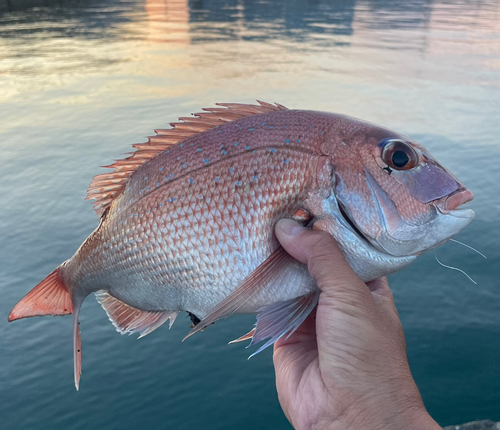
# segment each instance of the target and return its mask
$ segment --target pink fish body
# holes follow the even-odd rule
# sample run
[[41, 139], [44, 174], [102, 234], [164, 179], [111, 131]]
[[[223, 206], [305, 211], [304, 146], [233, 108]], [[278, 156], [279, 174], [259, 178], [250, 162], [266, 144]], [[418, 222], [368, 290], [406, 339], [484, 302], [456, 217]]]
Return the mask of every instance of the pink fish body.
[[475, 215], [470, 209], [455, 209], [473, 198], [472, 194], [419, 144], [395, 132], [346, 116], [313, 111], [289, 110], [281, 106], [259, 102], [259, 105], [223, 104], [175, 124], [173, 129], [160, 131], [145, 144], [133, 145], [139, 150], [131, 156], [112, 165], [115, 171], [97, 176], [89, 188], [88, 198], [92, 198], [101, 223], [71, 258], [62, 264], [17, 304], [9, 316], [9, 321], [36, 315], [74, 315], [75, 382], [78, 389], [81, 370], [81, 346], [78, 325], [79, 308], [87, 295], [94, 293], [119, 332], [147, 334], [169, 319], [171, 325], [179, 311], [188, 311], [197, 324], [192, 332], [202, 329], [216, 320], [237, 313], [258, 313], [256, 329], [247, 336], [254, 343], [269, 339], [259, 351], [297, 328], [317, 304], [319, 291], [306, 268], [285, 253], [273, 234], [274, 225], [280, 218], [293, 218], [311, 227], [327, 231], [335, 237], [353, 269], [365, 282], [393, 272], [412, 262], [420, 253], [449, 239], [469, 223]]

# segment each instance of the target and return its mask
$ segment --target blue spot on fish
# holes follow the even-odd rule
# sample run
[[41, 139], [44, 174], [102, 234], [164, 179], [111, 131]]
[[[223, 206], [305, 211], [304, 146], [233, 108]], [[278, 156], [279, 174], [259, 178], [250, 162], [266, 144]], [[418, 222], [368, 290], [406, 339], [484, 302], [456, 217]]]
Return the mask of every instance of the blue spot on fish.
[[297, 139], [297, 143], [300, 143], [300, 139]]
[[254, 131], [254, 128], [250, 128], [249, 131]]
[[231, 174], [234, 173], [234, 169], [232, 166], [229, 170]]
[[172, 202], [174, 202], [179, 198], [175, 197], [173, 199], [172, 197]]
[[273, 153], [273, 154], [277, 152], [278, 151], [274, 148], [267, 148], [266, 150]]
[[150, 210], [147, 210], [146, 213], [149, 214], [150, 212]]
[[163, 205], [163, 203], [161, 203], [160, 202], [159, 207], [162, 207]]
[[286, 158], [283, 162], [285, 163], [283, 164], [288, 164], [289, 162], [288, 158], [287, 160]]
[[199, 148], [195, 151], [200, 152], [203, 150], [200, 148]]
[[235, 141], [234, 146], [237, 146], [238, 144], [238, 142], [236, 142]]
[[148, 191], [149, 189], [149, 187], [145, 187], [147, 188], [144, 190]]
[[324, 135], [324, 131], [322, 131], [321, 130], [320, 135]]
[[286, 139], [284, 142], [287, 144], [291, 143], [290, 142], [289, 139]]
[[215, 182], [219, 182], [219, 177], [217, 177], [219, 176], [215, 177]]
[[187, 166], [187, 162], [182, 165], [181, 164], [181, 168], [185, 168]]
[[223, 150], [222, 149], [222, 154], [225, 155], [227, 154], [227, 151]]
[[181, 149], [184, 145], [185, 144], [180, 144]]
[[161, 167], [160, 166], [159, 171], [163, 171], [163, 167]]
[[190, 178], [189, 181], [190, 184], [193, 184], [194, 182], [193, 178]]
[[160, 186], [160, 182], [157, 182], [157, 186]]
[[181, 159], [180, 155], [178, 158], [177, 156], [177, 160], [180, 160]]
[[255, 174], [253, 178], [256, 182], [258, 180], [258, 176], [256, 175]]
[[268, 127], [271, 129], [273, 129], [273, 126]]
[[247, 150], [251, 149], [251, 146], [246, 146], [245, 149]]
[[264, 122], [260, 125], [264, 126], [265, 124], [265, 122]]
[[205, 163], [209, 163], [209, 159], [207, 158], [205, 159], [204, 160]]
[[236, 181], [235, 184], [237, 186], [241, 186], [242, 185], [242, 181]]

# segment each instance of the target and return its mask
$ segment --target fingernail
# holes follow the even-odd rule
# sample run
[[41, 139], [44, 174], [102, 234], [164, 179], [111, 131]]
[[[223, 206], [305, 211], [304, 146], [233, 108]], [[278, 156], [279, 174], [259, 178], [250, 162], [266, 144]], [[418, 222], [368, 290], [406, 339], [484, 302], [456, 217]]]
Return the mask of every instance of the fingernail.
[[279, 228], [286, 234], [290, 236], [295, 236], [302, 232], [305, 228], [301, 226], [296, 222], [290, 219], [285, 219], [278, 220], [277, 227]]

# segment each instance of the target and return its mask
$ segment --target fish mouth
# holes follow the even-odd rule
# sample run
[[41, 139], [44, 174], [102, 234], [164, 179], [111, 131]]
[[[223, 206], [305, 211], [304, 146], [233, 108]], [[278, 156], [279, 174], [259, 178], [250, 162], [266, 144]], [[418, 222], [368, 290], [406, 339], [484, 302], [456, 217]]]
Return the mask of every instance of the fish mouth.
[[454, 192], [447, 197], [444, 203], [443, 208], [445, 212], [451, 212], [455, 210], [460, 206], [472, 200], [473, 200], [474, 196], [472, 192], [464, 187]]
[[350, 228], [358, 237], [366, 242], [370, 245], [371, 245], [371, 243], [367, 236], [358, 228], [353, 220], [349, 215], [348, 212], [342, 203], [337, 198], [337, 202], [340, 214], [345, 222]]

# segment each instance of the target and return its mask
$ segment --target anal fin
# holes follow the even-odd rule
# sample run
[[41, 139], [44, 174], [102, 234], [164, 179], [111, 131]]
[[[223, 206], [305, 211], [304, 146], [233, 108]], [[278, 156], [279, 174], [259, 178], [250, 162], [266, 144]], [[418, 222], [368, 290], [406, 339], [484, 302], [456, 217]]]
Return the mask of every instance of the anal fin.
[[270, 339], [248, 358], [250, 358], [274, 343], [283, 336], [288, 334], [288, 338], [301, 325], [317, 304], [319, 298], [320, 290], [316, 289], [309, 294], [285, 301], [272, 304], [260, 309], [257, 315], [257, 324], [249, 347], [266, 339]]
[[118, 331], [122, 334], [140, 333], [139, 338], [143, 337], [150, 333], [160, 326], [168, 319], [170, 319], [170, 328], [177, 317], [178, 311], [172, 311], [168, 310], [162, 311], [146, 311], [140, 310], [124, 303], [103, 290], [95, 292], [97, 300], [105, 310], [110, 320]]

